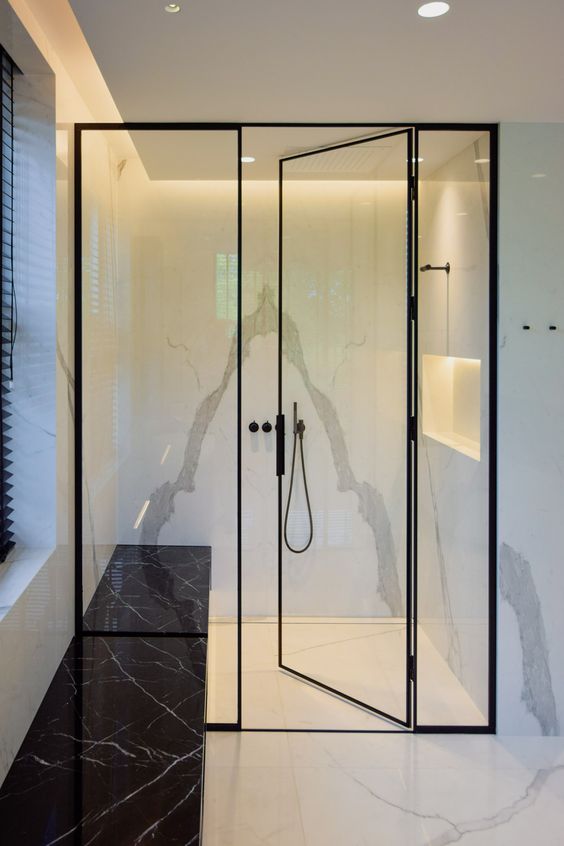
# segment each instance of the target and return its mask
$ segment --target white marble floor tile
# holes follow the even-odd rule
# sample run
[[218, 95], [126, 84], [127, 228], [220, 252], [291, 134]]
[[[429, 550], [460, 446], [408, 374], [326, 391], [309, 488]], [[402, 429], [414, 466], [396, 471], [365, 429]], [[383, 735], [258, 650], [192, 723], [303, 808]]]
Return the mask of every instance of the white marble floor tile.
[[434, 770], [430, 780], [428, 771], [422, 770], [404, 773], [408, 786], [408, 806], [411, 812], [421, 816], [428, 846], [442, 846], [461, 842], [473, 846], [525, 846], [538, 842], [546, 846], [556, 846], [563, 843], [564, 797], [564, 767], [556, 769], [521, 771], [502, 769], [476, 772], [471, 770], [458, 771], [454, 777], [452, 771]]
[[245, 672], [242, 678], [243, 710], [243, 726], [247, 728], [286, 728], [285, 711], [282, 696], [280, 675], [279, 671], [264, 671], [262, 672]]
[[234, 768], [222, 766], [206, 766], [204, 795], [203, 846], [306, 846], [304, 837], [294, 776], [292, 768], [250, 766]]
[[412, 765], [414, 736], [408, 733], [374, 734], [325, 733], [312, 733], [288, 734], [288, 740], [293, 768], [311, 767], [319, 767], [390, 769], [408, 768]]
[[407, 793], [397, 769], [300, 768], [295, 770], [297, 791], [304, 828], [306, 844], [314, 846], [370, 846], [423, 843], [423, 835], [420, 819], [404, 810], [407, 804]]
[[273, 767], [288, 768], [294, 764], [290, 753], [289, 734], [283, 732], [208, 732], [206, 736], [206, 767], [226, 767], [234, 769], [242, 767]]
[[240, 735], [208, 736], [205, 806], [206, 833], [205, 846], [269, 843], [302, 846], [447, 846], [460, 843], [466, 846], [562, 846], [564, 826], [564, 738], [506, 738], [500, 737], [329, 734], [244, 733]]

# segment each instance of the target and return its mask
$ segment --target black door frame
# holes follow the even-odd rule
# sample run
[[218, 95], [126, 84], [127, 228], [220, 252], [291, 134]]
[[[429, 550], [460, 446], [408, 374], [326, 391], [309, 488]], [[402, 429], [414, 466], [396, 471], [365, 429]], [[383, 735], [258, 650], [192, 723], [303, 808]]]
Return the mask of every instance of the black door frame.
[[[412, 127], [405, 127], [326, 146], [284, 157], [279, 160], [279, 201], [278, 256], [279, 267], [278, 308], [279, 325], [278, 338], [278, 393], [277, 438], [278, 512], [279, 516], [278, 537], [278, 664], [279, 668], [334, 695], [406, 729], [411, 727], [413, 691], [413, 615], [412, 492], [413, 452], [412, 447], [413, 389], [412, 308], [414, 266], [412, 258], [414, 190], [414, 131]], [[365, 144], [370, 141], [396, 137], [405, 135], [406, 149], [405, 185], [407, 249], [405, 295], [407, 321], [406, 332], [406, 417], [405, 421], [406, 477], [406, 602], [405, 719], [401, 719], [351, 696], [306, 674], [300, 672], [285, 664], [283, 658], [283, 560], [284, 546], [281, 515], [283, 511], [282, 486], [285, 427], [283, 408], [283, 256], [284, 232], [283, 209], [284, 164], [292, 161]]]
[[[490, 142], [489, 225], [489, 461], [489, 581], [488, 610], [489, 614], [488, 723], [484, 726], [444, 725], [421, 725], [417, 723], [417, 697], [413, 696], [412, 731], [423, 733], [450, 733], [487, 734], [496, 732], [497, 622], [497, 400], [498, 238], [498, 123], [476, 123], [351, 122], [107, 122], [75, 123], [74, 128], [74, 345], [74, 473], [75, 637], [93, 636], [83, 628], [82, 533], [82, 460], [82, 416], [83, 406], [82, 373], [82, 134], [87, 131], [148, 130], [160, 131], [229, 130], [237, 132], [238, 177], [237, 218], [238, 223], [237, 322], [237, 552], [237, 719], [232, 723], [208, 725], [211, 730], [260, 731], [264, 729], [245, 729], [242, 724], [242, 609], [241, 488], [242, 424], [241, 416], [242, 336], [242, 174], [243, 130], [255, 128], [322, 128], [376, 130], [412, 129], [414, 133], [413, 168], [413, 212], [412, 274], [413, 296], [411, 311], [413, 321], [411, 366], [414, 386], [418, 381], [417, 353], [418, 349], [417, 320], [418, 207], [419, 171], [418, 167], [419, 137], [422, 131], [480, 131], [489, 133]], [[412, 548], [412, 595], [413, 619], [417, 620], [417, 446], [414, 440], [412, 450]], [[413, 681], [417, 678], [417, 628], [413, 625]], [[413, 423], [417, 427], [417, 407], [412, 394]], [[306, 729], [265, 729], [271, 731], [312, 732]], [[353, 730], [345, 733], [383, 733], [377, 730]], [[277, 482], [281, 490], [281, 477]]]

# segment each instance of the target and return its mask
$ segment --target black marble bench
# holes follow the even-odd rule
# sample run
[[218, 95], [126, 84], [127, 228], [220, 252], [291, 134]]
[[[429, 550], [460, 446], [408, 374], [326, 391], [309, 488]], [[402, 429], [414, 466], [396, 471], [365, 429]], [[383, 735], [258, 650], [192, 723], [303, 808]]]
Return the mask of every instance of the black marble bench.
[[[87, 635], [71, 643], [0, 791], [0, 840], [4, 846], [95, 843], [99, 846], [200, 844], [203, 766], [207, 611], [211, 556], [209, 548], [163, 547], [151, 548], [118, 547], [87, 613], [91, 630], [110, 628], [115, 634]], [[135, 619], [137, 596], [143, 609], [144, 628]], [[149, 625], [154, 606], [163, 614], [154, 618], [154, 631]], [[117, 635], [118, 631], [134, 631], [134, 635]], [[114, 591], [106, 592], [110, 579]], [[141, 566], [144, 577], [134, 571]]]

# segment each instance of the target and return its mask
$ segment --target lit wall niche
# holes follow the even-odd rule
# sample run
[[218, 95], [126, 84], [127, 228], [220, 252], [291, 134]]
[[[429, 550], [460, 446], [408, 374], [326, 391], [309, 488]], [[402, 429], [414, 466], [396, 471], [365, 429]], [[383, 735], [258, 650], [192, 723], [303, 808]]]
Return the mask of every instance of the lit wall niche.
[[475, 460], [480, 461], [480, 375], [481, 363], [479, 359], [460, 358], [451, 356], [423, 355], [422, 429], [425, 435], [448, 446]]

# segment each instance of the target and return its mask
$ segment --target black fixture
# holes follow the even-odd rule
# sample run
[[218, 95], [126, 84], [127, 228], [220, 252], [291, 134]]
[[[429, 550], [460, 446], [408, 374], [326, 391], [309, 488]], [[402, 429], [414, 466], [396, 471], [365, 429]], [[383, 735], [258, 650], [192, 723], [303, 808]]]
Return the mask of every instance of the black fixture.
[[426, 272], [430, 270], [440, 270], [444, 271], [448, 274], [450, 273], [451, 267], [450, 263], [448, 261], [445, 265], [441, 266], [433, 266], [429, 264], [424, 265], [420, 267], [420, 272]]
[[[298, 420], [297, 413], [297, 402], [293, 403], [293, 433], [294, 437], [293, 446], [292, 462], [288, 495], [284, 520], [284, 540], [287, 547], [290, 551], [296, 554], [304, 553], [311, 545], [313, 538], [313, 520], [308, 488], [303, 449], [303, 436], [306, 428], [303, 419]], [[307, 542], [302, 548], [293, 548], [288, 541], [287, 532], [288, 519], [294, 482], [296, 454], [296, 450], [298, 439], [299, 439], [302, 470], [304, 489], [308, 513], [309, 529], [309, 534]]]
[[262, 431], [266, 433], [270, 433], [272, 430], [272, 425], [267, 419], [262, 425]]
[[255, 433], [259, 431], [259, 424], [254, 420], [249, 424], [249, 428], [248, 426], [250, 432]]

